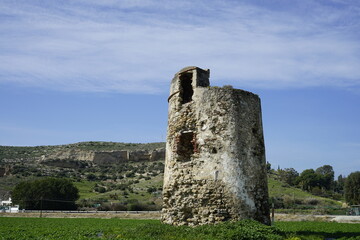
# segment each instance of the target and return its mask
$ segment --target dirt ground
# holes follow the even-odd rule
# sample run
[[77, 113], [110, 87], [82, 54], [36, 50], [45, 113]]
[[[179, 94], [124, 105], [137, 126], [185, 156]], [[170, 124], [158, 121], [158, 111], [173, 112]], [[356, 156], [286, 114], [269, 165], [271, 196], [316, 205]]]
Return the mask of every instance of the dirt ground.
[[329, 222], [350, 223], [360, 223], [360, 216], [346, 216], [340, 215], [342, 216], [332, 215], [309, 215], [289, 214], [275, 214], [275, 222], [278, 221], [318, 221]]
[[[42, 212], [41, 217], [48, 218], [112, 218], [133, 219], [160, 219], [161, 213], [159, 212], [102, 212], [97, 212]], [[40, 217], [40, 216], [40, 212], [28, 212], [24, 213], [20, 212], [21, 213], [0, 213], [0, 217]]]
[[[161, 212], [138, 212], [42, 212], [41, 217], [50, 218], [111, 218], [134, 219], [153, 219], [160, 220]], [[309, 215], [287, 214], [275, 214], [275, 221], [317, 221], [332, 222], [349, 223], [360, 223], [360, 216], [346, 216], [324, 215]], [[27, 212], [25, 213], [0, 213], [0, 217], [40, 217], [40, 212]]]

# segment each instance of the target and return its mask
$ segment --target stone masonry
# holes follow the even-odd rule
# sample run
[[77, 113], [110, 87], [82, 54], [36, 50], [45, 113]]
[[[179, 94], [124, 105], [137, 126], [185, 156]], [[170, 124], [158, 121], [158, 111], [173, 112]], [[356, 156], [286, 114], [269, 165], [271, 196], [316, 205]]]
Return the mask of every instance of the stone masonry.
[[265, 154], [260, 101], [258, 96], [253, 93], [229, 87], [210, 87], [209, 78], [210, 71], [201, 69], [197, 67], [187, 67], [176, 73], [172, 81], [169, 98], [168, 123], [164, 179], [162, 221], [169, 224], [178, 225], [198, 225], [230, 220], [253, 219], [266, 224], [270, 224]]

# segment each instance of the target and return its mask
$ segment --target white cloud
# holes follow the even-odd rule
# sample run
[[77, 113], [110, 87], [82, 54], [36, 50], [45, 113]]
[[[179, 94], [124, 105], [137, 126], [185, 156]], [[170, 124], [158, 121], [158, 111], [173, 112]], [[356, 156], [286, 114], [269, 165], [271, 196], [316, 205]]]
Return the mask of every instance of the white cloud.
[[289, 8], [281, 10], [265, 6], [227, 1], [196, 1], [108, 1], [73, 1], [69, 4], [48, 1], [45, 6], [35, 2], [5, 1], [0, 8], [0, 33], [3, 37], [0, 41], [0, 82], [9, 82], [68, 91], [110, 91], [150, 93], [167, 92], [167, 85], [175, 72], [188, 64], [212, 69], [212, 82], [216, 84], [230, 84], [268, 88], [320, 86], [331, 86], [359, 88], [360, 82], [360, 60], [359, 25], [352, 18], [359, 20], [359, 7], [351, 5], [335, 8], [328, 4], [301, 1], [297, 4], [303, 7], [299, 10]]

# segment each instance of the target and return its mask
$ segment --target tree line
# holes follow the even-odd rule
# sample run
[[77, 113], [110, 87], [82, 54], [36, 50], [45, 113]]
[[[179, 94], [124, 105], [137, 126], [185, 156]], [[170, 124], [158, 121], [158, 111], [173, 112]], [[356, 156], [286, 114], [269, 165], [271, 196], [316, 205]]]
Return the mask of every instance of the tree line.
[[293, 168], [289, 168], [281, 169], [279, 166], [277, 170], [271, 169], [271, 164], [267, 162], [267, 167], [268, 173], [272, 173], [276, 175], [281, 181], [291, 186], [300, 188], [305, 191], [309, 192], [315, 195], [325, 197], [332, 198], [336, 200], [340, 200], [344, 198], [348, 204], [355, 205], [360, 203], [360, 171], [353, 172], [346, 177], [339, 175], [336, 180], [333, 168], [331, 165], [324, 165], [316, 169], [307, 169], [299, 173]]

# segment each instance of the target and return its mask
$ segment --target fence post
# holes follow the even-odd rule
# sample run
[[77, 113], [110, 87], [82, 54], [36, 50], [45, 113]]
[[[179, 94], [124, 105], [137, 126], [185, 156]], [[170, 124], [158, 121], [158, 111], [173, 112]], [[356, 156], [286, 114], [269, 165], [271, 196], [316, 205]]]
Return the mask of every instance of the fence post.
[[272, 213], [271, 222], [272, 224], [270, 225], [274, 226], [275, 224], [274, 211], [274, 201], [272, 204]]
[[42, 209], [43, 199], [41, 196], [40, 203], [40, 218], [42, 218]]

